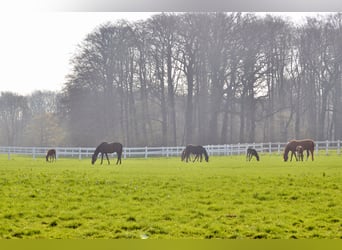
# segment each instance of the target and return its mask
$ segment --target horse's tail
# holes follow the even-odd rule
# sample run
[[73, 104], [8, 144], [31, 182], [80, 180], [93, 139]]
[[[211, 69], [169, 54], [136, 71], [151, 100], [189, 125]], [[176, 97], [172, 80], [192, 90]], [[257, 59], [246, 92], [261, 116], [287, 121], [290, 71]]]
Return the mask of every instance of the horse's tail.
[[121, 143], [117, 143], [119, 144], [119, 147], [122, 154], [123, 149], [123, 145]]
[[119, 149], [117, 153], [119, 158], [121, 159], [121, 158], [123, 151], [123, 145], [121, 143], [117, 143], [119, 144]]
[[203, 153], [205, 157], [205, 161], [208, 162], [209, 161], [209, 157], [207, 152], [205, 148], [203, 146]]
[[288, 160], [288, 154], [290, 150], [289, 147], [289, 142], [285, 147], [283, 155], [283, 158], [285, 162]]

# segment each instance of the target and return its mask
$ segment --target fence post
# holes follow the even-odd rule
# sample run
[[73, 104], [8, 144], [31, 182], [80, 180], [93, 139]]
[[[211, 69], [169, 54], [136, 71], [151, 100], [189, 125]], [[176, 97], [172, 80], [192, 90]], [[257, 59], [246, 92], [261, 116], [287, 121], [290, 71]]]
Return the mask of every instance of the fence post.
[[8, 160], [10, 160], [10, 147], [8, 147]]
[[81, 148], [79, 148], [79, 160], [81, 160], [82, 159], [81, 154]]
[[316, 155], [320, 154], [319, 153], [319, 145], [320, 144], [316, 143], [315, 144], [316, 148], [315, 146], [316, 150]]
[[329, 143], [328, 139], [326, 142], [326, 155], [328, 155]]
[[147, 157], [147, 146], [145, 146], [145, 160]]
[[32, 148], [32, 153], [33, 159], [36, 159], [35, 152], [35, 150], [36, 152], [35, 147]]
[[340, 140], [338, 140], [337, 145], [337, 154], [340, 155]]
[[269, 153], [271, 156], [272, 152], [272, 145], [270, 141], [269, 143]]

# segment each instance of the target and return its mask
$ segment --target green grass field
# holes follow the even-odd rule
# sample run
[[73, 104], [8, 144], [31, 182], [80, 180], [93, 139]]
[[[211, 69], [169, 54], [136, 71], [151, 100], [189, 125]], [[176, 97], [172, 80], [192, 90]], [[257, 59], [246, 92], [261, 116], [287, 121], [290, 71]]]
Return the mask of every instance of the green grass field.
[[91, 165], [89, 159], [60, 159], [55, 163], [47, 163], [42, 159], [36, 159], [14, 156], [9, 161], [6, 155], [0, 155], [0, 238], [63, 239], [118, 239], [209, 239], [213, 238], [234, 239], [300, 239], [307, 238], [342, 239], [342, 197], [341, 193], [342, 175], [342, 157], [336, 155], [326, 156], [322, 154], [316, 157], [315, 162], [283, 162], [280, 155], [261, 155], [261, 162], [246, 162], [245, 156], [211, 157], [209, 163], [184, 163], [178, 158], [124, 159], [122, 166], [110, 165]]

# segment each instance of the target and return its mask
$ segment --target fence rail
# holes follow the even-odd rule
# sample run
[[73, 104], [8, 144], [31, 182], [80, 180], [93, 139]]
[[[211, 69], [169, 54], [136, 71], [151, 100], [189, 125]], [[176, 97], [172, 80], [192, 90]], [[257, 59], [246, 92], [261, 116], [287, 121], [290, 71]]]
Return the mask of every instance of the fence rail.
[[[208, 152], [209, 155], [223, 156], [245, 154], [247, 147], [254, 147], [258, 152], [266, 154], [282, 154], [284, 148], [287, 142], [281, 143], [282, 142], [274, 143], [268, 142], [270, 143], [253, 143], [214, 145], [208, 145], [204, 146]], [[123, 158], [138, 158], [161, 157], [167, 157], [180, 156], [181, 153], [185, 146], [179, 146], [175, 147], [124, 147], [123, 152]], [[20, 147], [0, 146], [0, 154], [4, 154], [8, 155], [8, 159], [10, 159], [12, 155], [28, 155], [35, 159], [38, 158], [45, 157], [47, 150], [52, 147]], [[81, 159], [86, 158], [90, 158], [96, 148], [89, 147], [56, 147], [57, 158], [60, 157], [69, 157]], [[315, 149], [317, 153], [323, 150], [327, 154], [332, 151], [336, 151], [338, 155], [341, 153], [341, 140], [336, 141], [323, 141], [315, 142]]]

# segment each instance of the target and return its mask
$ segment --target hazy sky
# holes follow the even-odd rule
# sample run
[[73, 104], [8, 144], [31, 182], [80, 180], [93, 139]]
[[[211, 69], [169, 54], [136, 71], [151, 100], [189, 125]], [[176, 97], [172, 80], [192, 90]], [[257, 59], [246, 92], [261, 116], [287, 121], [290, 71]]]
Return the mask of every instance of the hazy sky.
[[0, 91], [10, 91], [22, 94], [28, 94], [35, 90], [61, 90], [65, 77], [70, 71], [69, 60], [75, 51], [78, 44], [84, 39], [87, 34], [91, 32], [99, 25], [107, 21], [113, 21], [119, 19], [123, 19], [135, 21], [148, 18], [152, 13], [145, 12], [131, 13], [105, 12], [101, 13], [97, 12], [16, 12], [12, 13], [1, 13], [0, 18], [0, 30], [1, 34], [0, 45]]
[[[10, 91], [25, 95], [29, 94], [35, 90], [61, 90], [66, 76], [70, 71], [70, 65], [69, 61], [76, 49], [77, 44], [81, 43], [87, 34], [91, 32], [99, 25], [107, 21], [114, 21], [118, 19], [125, 19], [131, 21], [144, 20], [154, 14], [153, 12], [62, 12], [18, 10], [16, 11], [1, 11], [0, 16], [0, 30], [1, 34], [0, 45], [0, 91]], [[318, 13], [304, 13], [300, 12], [286, 13], [279, 12], [278, 15], [290, 16], [295, 20], [301, 21], [306, 15], [315, 15]]]

